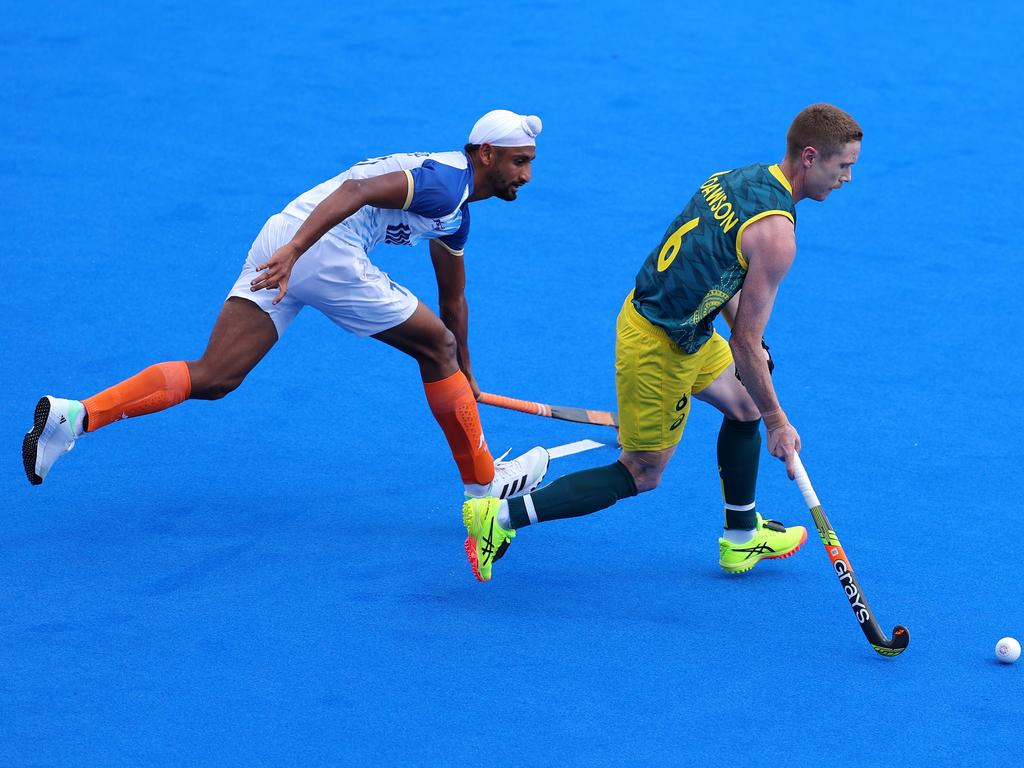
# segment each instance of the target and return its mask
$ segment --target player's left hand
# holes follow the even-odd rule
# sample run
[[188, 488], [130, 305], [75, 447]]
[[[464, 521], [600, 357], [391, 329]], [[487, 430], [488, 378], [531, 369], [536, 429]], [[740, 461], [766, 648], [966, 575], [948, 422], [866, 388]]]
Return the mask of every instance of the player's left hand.
[[300, 255], [295, 247], [289, 243], [277, 249], [272, 255], [269, 260], [255, 267], [261, 274], [251, 281], [251, 291], [279, 289], [278, 295], [274, 298], [272, 303], [276, 304], [282, 300], [287, 292], [288, 281], [293, 265]]

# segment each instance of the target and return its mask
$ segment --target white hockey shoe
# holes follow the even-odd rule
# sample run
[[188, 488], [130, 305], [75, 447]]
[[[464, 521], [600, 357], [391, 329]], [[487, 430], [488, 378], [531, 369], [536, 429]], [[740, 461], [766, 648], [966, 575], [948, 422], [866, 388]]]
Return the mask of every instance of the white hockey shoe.
[[45, 396], [39, 400], [35, 409], [33, 427], [24, 437], [22, 450], [25, 473], [32, 485], [40, 485], [58, 458], [73, 448], [77, 439], [81, 434], [81, 425], [84, 415], [84, 405], [79, 401]]
[[550, 456], [545, 448], [538, 446], [511, 461], [504, 461], [505, 454], [495, 461], [495, 475], [490, 485], [465, 485], [465, 494], [467, 498], [493, 497], [503, 499], [521, 496], [534, 491], [542, 482], [550, 463]]

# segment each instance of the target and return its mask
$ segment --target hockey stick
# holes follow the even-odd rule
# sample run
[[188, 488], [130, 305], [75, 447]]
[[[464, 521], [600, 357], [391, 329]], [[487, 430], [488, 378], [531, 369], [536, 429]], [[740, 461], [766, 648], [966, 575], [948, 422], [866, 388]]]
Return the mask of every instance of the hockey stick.
[[566, 444], [552, 447], [547, 449], [550, 459], [555, 459], [573, 455], [598, 448], [607, 447], [606, 444], [589, 439], [585, 439]]
[[909, 631], [901, 625], [895, 626], [891, 641], [885, 634], [874, 617], [850, 563], [814, 491], [798, 454], [794, 454], [795, 479], [814, 520], [817, 530], [861, 628], [874, 650], [882, 655], [893, 657], [899, 655], [907, 648], [909, 641]]
[[530, 414], [579, 423], [618, 427], [616, 416], [613, 412], [552, 405], [481, 392], [479, 402], [498, 407]]

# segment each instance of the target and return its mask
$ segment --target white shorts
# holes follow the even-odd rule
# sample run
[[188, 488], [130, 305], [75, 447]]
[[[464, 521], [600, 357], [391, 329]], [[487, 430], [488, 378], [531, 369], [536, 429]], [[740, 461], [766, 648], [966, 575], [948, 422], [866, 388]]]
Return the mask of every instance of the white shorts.
[[408, 290], [392, 280], [372, 263], [363, 249], [327, 235], [323, 237], [299, 258], [292, 269], [285, 297], [276, 306], [272, 303], [278, 294], [278, 289], [251, 291], [250, 284], [258, 273], [256, 267], [269, 259], [276, 249], [290, 241], [302, 221], [290, 215], [279, 213], [268, 219], [251, 247], [240, 275], [228, 295], [244, 298], [254, 302], [272, 318], [279, 338], [304, 305], [314, 307], [343, 329], [360, 336], [369, 336], [397, 326], [410, 317], [418, 305], [418, 299]]

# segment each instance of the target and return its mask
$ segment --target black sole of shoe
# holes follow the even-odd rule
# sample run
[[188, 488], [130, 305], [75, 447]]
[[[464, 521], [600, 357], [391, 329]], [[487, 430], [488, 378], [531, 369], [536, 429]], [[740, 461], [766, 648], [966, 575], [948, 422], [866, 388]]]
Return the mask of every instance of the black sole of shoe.
[[44, 479], [35, 473], [35, 465], [39, 440], [47, 421], [50, 410], [50, 401], [44, 397], [39, 400], [35, 409], [33, 429], [24, 436], [22, 450], [24, 467], [26, 475], [31, 484], [40, 485]]

